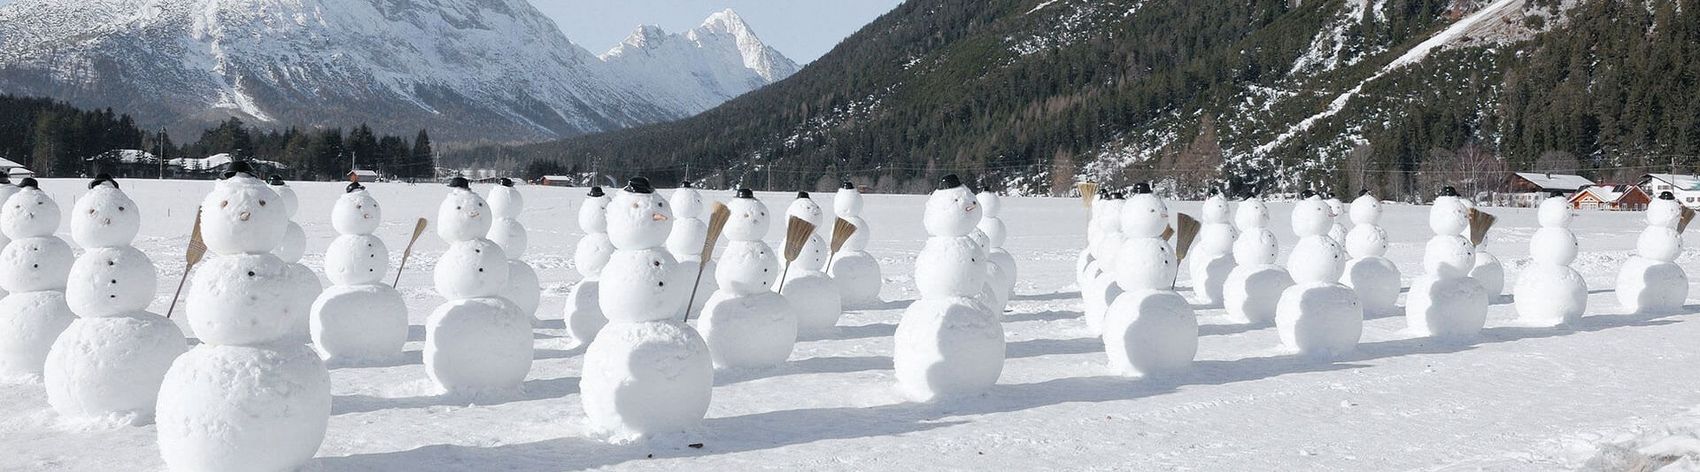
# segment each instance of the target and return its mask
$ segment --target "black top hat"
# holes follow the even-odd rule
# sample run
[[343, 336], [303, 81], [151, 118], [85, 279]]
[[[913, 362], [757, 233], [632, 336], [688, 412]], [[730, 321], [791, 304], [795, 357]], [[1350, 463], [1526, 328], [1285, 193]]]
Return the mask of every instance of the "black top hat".
[[1664, 200], [1674, 200], [1676, 199], [1673, 193], [1669, 191], [1665, 191], [1659, 195], [1659, 199]]
[[470, 186], [468, 180], [462, 177], [456, 177], [451, 179], [447, 185], [452, 188], [456, 188], [470, 190]]
[[1213, 196], [1221, 194], [1221, 189], [1213, 186], [1208, 188], [1206, 192], [1208, 196]]
[[221, 175], [221, 179], [228, 179], [240, 174], [246, 174], [250, 176], [256, 176], [250, 164], [245, 161], [238, 160], [230, 163], [228, 170]]
[[590, 197], [595, 198], [602, 197], [606, 195], [603, 190], [601, 186], [593, 186], [590, 190], [587, 195]]
[[2, 172], [0, 172], [0, 184], [10, 184], [11, 182], [9, 176]]
[[940, 178], [938, 185], [937, 190], [944, 190], [962, 187], [963, 185], [959, 177], [955, 174], [950, 174]]
[[1145, 182], [1136, 183], [1133, 187], [1133, 193], [1138, 194], [1148, 194], [1152, 193], [1152, 190], [1150, 184]]
[[685, 189], [688, 188], [692, 188], [693, 186], [692, 182], [688, 180], [684, 180], [680, 182], [679, 188]]
[[24, 178], [18, 185], [19, 187], [26, 188], [33, 188], [39, 190], [39, 186], [37, 180], [33, 178]]
[[351, 193], [356, 191], [366, 189], [358, 182], [350, 182], [345, 188], [345, 193]]
[[1559, 197], [1561, 198], [1565, 196], [1565, 192], [1556, 190], [1549, 192], [1549, 198], [1552, 197]]
[[855, 184], [849, 180], [841, 181], [840, 189], [853, 190], [857, 188]]
[[1100, 198], [1108, 198], [1111, 194], [1110, 189], [1100, 187], [1097, 192], [1097, 196]]
[[653, 194], [655, 190], [648, 178], [639, 176], [630, 178], [623, 190], [630, 193], [647, 194]]
[[1300, 193], [1300, 199], [1307, 199], [1314, 196], [1318, 196], [1315, 191], [1306, 189]]
[[514, 181], [509, 178], [504, 177], [500, 179], [499, 184], [505, 187], [514, 187]]
[[799, 191], [797, 194], [797, 198], [800, 199], [809, 199], [810, 197], [809, 193], [805, 191]]
[[88, 189], [92, 189], [103, 183], [111, 183], [114, 188], [118, 188], [119, 187], [115, 180], [108, 174], [104, 173], [99, 173], [88, 185]]
[[1126, 200], [1126, 194], [1121, 192], [1114, 192], [1109, 194], [1108, 198], [1112, 200]]
[[746, 199], [754, 199], [753, 192], [751, 189], [745, 188], [741, 188], [736, 191], [735, 198]]
[[1367, 189], [1363, 189], [1357, 194], [1360, 196], [1365, 196], [1370, 194], [1370, 190], [1366, 188]]
[[1445, 186], [1441, 191], [1440, 195], [1443, 196], [1455, 197], [1459, 196], [1455, 188], [1451, 186]]
[[270, 185], [276, 186], [280, 186], [287, 185], [281, 175], [273, 174], [268, 178], [267, 183]]

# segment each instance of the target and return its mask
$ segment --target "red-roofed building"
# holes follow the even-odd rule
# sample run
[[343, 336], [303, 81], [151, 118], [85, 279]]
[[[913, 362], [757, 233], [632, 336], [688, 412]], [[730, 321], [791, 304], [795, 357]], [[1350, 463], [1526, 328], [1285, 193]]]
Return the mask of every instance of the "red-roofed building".
[[1596, 185], [1582, 188], [1569, 199], [1569, 203], [1573, 208], [1582, 210], [1641, 211], [1645, 210], [1650, 200], [1649, 196], [1636, 185], [1611, 185]]

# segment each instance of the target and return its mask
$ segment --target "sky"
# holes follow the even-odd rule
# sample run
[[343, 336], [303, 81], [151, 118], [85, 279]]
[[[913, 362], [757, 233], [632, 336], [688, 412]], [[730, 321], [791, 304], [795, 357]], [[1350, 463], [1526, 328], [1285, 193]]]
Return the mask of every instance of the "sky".
[[[840, 41], [874, 19], [901, 4], [903, 0], [528, 0], [557, 22], [569, 39], [594, 53], [600, 54], [620, 42], [641, 24], [656, 25], [669, 32], [680, 32], [693, 28], [712, 13], [728, 8], [736, 10], [764, 42], [800, 64], [808, 63], [827, 52]], [[0, 0], [1, 6], [15, 0]]]

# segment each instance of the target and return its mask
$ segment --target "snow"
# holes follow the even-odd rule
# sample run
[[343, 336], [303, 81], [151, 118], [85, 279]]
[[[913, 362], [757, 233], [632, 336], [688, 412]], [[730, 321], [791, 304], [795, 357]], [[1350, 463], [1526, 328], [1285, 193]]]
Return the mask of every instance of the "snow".
[[1573, 191], [1580, 188], [1596, 185], [1593, 181], [1582, 176], [1565, 174], [1533, 173], [1520, 172], [1514, 174], [1543, 190], [1558, 190]]
[[[1589, 314], [1566, 330], [1520, 327], [1511, 302], [1495, 299], [1480, 337], [1460, 343], [1441, 343], [1410, 335], [1401, 316], [1370, 316], [1358, 349], [1332, 364], [1285, 355], [1276, 328], [1232, 325], [1221, 308], [1198, 308], [1198, 357], [1191, 371], [1157, 381], [1121, 378], [1110, 373], [1101, 341], [1086, 332], [1072, 274], [1087, 218], [1077, 199], [1005, 197], [1002, 217], [1011, 224], [1007, 245], [1023, 272], [1003, 321], [1009, 355], [997, 384], [981, 396], [934, 404], [905, 403], [893, 387], [892, 336], [902, 309], [915, 299], [913, 261], [925, 235], [918, 223], [921, 196], [867, 195], [864, 216], [875, 229], [868, 249], [884, 267], [883, 305], [847, 311], [836, 334], [798, 343], [789, 363], [767, 370], [718, 374], [703, 430], [686, 437], [615, 446], [590, 435], [578, 391], [584, 353], [555, 320], [533, 331], [537, 357], [519, 395], [502, 402], [474, 406], [433, 395], [420, 357], [425, 317], [444, 300], [431, 291], [430, 269], [447, 245], [433, 235], [422, 238], [400, 279], [411, 325], [404, 357], [394, 364], [330, 370], [331, 415], [324, 443], [309, 471], [571, 470], [600, 467], [628, 470], [883, 469], [1085, 469], [1398, 470], [1423, 469], [1552, 470], [1579, 467], [1608, 448], [1700, 457], [1683, 439], [1700, 436], [1699, 352], [1691, 348], [1700, 326], [1692, 304], [1677, 314], [1626, 314], [1609, 289], [1645, 225], [1638, 212], [1586, 212], [1571, 224], [1583, 248], [1574, 265], [1589, 283]], [[0, 385], [0, 470], [162, 470], [155, 426], [119, 427], [67, 424], [51, 411], [41, 385]], [[572, 218], [585, 189], [521, 185], [529, 203], [521, 216], [533, 235], [525, 260], [537, 267], [545, 290], [542, 313], [557, 317], [579, 275], [570, 256], [582, 232]], [[136, 244], [162, 267], [151, 311], [163, 314], [182, 268], [181, 252], [194, 217], [190, 207], [211, 189], [210, 182], [122, 180], [145, 214]], [[430, 216], [446, 190], [442, 185], [368, 184], [386, 215], [376, 233], [396, 249], [405, 244], [415, 216]], [[300, 196], [308, 252], [302, 261], [318, 271], [334, 232], [327, 218], [345, 183], [292, 183]], [[1382, 221], [1389, 239], [1388, 258], [1403, 267], [1420, 267], [1428, 207], [1386, 204]], [[1534, 209], [1493, 208], [1500, 219], [1491, 236], [1512, 281], [1532, 263], [1525, 248], [1537, 226]], [[1295, 242], [1287, 221], [1291, 205], [1271, 202], [1271, 227], [1286, 254]], [[42, 187], [63, 203], [86, 191], [85, 181], [45, 179]], [[790, 202], [794, 193], [760, 193], [770, 206]], [[1171, 211], [1198, 215], [1198, 202], [1171, 202]], [[1700, 261], [1700, 252], [1688, 247], [1676, 261], [1685, 267]], [[765, 239], [777, 243], [783, 230], [775, 224]], [[729, 198], [725, 191], [704, 191], [711, 201]]]

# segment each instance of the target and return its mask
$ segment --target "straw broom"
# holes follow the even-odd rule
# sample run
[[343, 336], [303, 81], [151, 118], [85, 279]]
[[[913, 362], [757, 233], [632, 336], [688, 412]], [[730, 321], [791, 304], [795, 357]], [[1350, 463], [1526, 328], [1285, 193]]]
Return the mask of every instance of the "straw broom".
[[692, 291], [685, 308], [684, 319], [688, 322], [690, 309], [694, 304], [694, 299], [697, 295], [701, 280], [708, 264], [712, 258], [717, 241], [730, 217], [730, 209], [720, 202], [715, 202], [712, 208], [704, 243], [700, 253], [700, 260], [698, 270], [692, 287]]
[[847, 241], [856, 231], [857, 227], [844, 218], [838, 218], [835, 222], [831, 240], [829, 257], [824, 271], [830, 271], [831, 266], [835, 259], [836, 255]]
[[179, 299], [182, 291], [193, 267], [201, 261], [207, 251], [202, 235], [201, 224], [201, 213], [197, 208], [197, 215], [185, 255], [185, 267], [179, 285], [169, 306], [165, 317], [170, 318]]
[[1096, 197], [1096, 194], [1099, 188], [1099, 184], [1094, 182], [1083, 182], [1075, 184], [1078, 190], [1083, 203], [1086, 208], [1091, 208]]
[[1177, 216], [1177, 224], [1165, 231], [1166, 235], [1171, 232], [1175, 238], [1176, 270], [1175, 278], [1171, 283], [1171, 291], [1178, 282], [1179, 263], [1185, 259], [1201, 228], [1201, 223], [1189, 215], [1180, 212]]
[[1472, 208], [1468, 214], [1469, 219], [1470, 239], [1473, 246], [1480, 246], [1485, 240], [1486, 232], [1497, 222], [1497, 217], [1488, 213]]
[[397, 273], [394, 281], [391, 288], [399, 288], [399, 280], [415, 244], [428, 225], [428, 220], [420, 217], [417, 221], [409, 243], [404, 250], [404, 253], [397, 268]]
[[783, 268], [777, 291], [782, 291], [790, 267], [800, 254], [806, 241], [814, 233], [815, 224], [794, 216], [789, 219], [787, 227], [787, 235], [784, 248], [785, 267]]
[[1685, 231], [1686, 227], [1696, 215], [1696, 211], [1685, 206], [1682, 207], [1678, 225], [1677, 226], [1677, 230], [1679, 234]]

